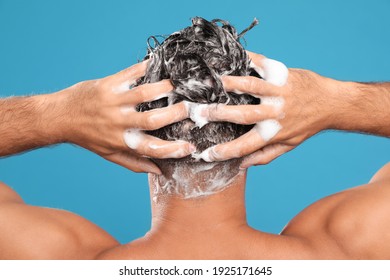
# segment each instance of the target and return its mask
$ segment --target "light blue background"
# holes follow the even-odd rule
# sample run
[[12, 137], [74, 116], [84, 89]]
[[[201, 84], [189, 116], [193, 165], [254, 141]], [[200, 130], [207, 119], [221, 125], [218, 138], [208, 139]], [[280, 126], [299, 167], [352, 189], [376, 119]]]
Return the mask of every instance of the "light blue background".
[[[229, 20], [241, 32], [256, 16], [261, 23], [246, 35], [247, 48], [285, 62], [288, 66], [310, 69], [327, 76], [344, 80], [385, 81], [390, 79], [390, 1], [383, 0], [363, 1], [208, 1], [64, 1], [30, 1], [0, 0], [0, 96], [18, 95], [56, 91], [83, 80], [106, 76], [133, 64], [145, 54], [147, 36], [171, 33], [189, 25], [191, 16], [201, 16], [207, 19], [219, 18]], [[28, 203], [65, 209], [75, 212], [98, 224], [122, 242], [127, 242], [144, 234], [150, 226], [150, 208], [146, 175], [133, 173], [109, 162], [83, 149], [69, 145], [59, 145], [0, 160], [0, 179], [17, 190]], [[268, 165], [250, 169], [247, 187], [248, 222], [257, 229], [278, 233], [289, 220], [306, 206], [326, 195], [367, 182], [377, 169], [390, 160], [390, 139], [371, 136], [336, 132], [326, 132], [312, 138], [293, 151]]]

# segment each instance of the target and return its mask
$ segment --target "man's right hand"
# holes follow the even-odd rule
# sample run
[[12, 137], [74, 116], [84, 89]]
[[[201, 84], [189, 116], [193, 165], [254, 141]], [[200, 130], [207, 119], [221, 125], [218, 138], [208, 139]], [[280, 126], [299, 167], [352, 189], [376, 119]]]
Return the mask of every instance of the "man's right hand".
[[169, 95], [174, 88], [168, 79], [152, 84], [146, 84], [130, 89], [131, 85], [145, 74], [147, 62], [142, 62], [116, 74], [101, 79], [82, 82], [55, 94], [58, 102], [58, 106], [63, 108], [62, 112], [64, 121], [62, 138], [66, 141], [76, 144], [94, 152], [106, 159], [116, 163], [136, 172], [143, 172], [160, 173], [159, 168], [147, 158], [178, 158], [187, 156], [195, 149], [190, 143], [183, 141], [167, 141], [145, 134], [141, 130], [154, 130], [175, 122], [180, 121], [188, 117], [188, 111], [182, 102], [169, 107], [143, 112], [137, 112], [135, 108], [137, 104], [158, 99]]

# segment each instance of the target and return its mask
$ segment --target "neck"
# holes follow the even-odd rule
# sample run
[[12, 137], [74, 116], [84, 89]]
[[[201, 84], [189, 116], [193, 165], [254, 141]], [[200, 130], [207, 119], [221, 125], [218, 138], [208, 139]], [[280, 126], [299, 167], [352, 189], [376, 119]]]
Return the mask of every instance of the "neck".
[[[149, 234], [162, 234], [166, 233], [170, 236], [180, 235], [181, 236], [187, 235], [195, 236], [198, 232], [202, 237], [206, 233], [220, 233], [227, 230], [232, 233], [232, 228], [238, 228], [246, 225], [245, 192], [246, 172], [242, 171], [237, 174], [227, 185], [221, 187], [219, 191], [214, 194], [188, 198], [184, 198], [177, 194], [167, 194], [161, 193], [156, 195], [155, 191], [160, 181], [157, 175], [149, 175], [149, 183], [151, 188], [152, 220], [152, 228]], [[193, 181], [200, 181], [194, 176]]]

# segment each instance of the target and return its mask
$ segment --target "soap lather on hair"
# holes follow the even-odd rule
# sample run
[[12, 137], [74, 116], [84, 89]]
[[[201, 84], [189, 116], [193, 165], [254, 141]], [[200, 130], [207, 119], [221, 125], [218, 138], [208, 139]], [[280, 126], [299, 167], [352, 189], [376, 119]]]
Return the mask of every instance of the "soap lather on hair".
[[[148, 41], [154, 41], [154, 48], [149, 43], [148, 52], [145, 58], [150, 60], [145, 76], [136, 82], [136, 86], [141, 84], [157, 82], [164, 79], [170, 79], [175, 89], [170, 96], [152, 102], [142, 103], [137, 106], [137, 111], [145, 111], [168, 106], [182, 101], [199, 104], [207, 104], [218, 103], [235, 105], [240, 104], [259, 104], [261, 100], [250, 95], [225, 92], [220, 76], [224, 75], [245, 76], [251, 75], [261, 78], [254, 68], [250, 64], [248, 56], [239, 40], [247, 31], [257, 24], [256, 18], [249, 27], [238, 35], [235, 28], [226, 21], [217, 19], [210, 21], [195, 16], [192, 20], [192, 25], [169, 36], [161, 43], [154, 37], [150, 37]], [[202, 152], [209, 147], [235, 139], [251, 129], [254, 125], [240, 125], [232, 123], [222, 122], [208, 123], [204, 120], [200, 120], [197, 124], [188, 119], [147, 133], [165, 140], [183, 140], [193, 143], [196, 147], [198, 152]], [[195, 161], [195, 159], [188, 156], [184, 161]]]

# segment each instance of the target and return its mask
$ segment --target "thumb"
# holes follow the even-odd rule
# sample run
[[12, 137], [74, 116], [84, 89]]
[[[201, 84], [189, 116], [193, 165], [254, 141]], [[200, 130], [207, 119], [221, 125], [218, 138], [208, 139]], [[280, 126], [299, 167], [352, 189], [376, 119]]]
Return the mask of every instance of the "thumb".
[[138, 156], [137, 155], [126, 152], [120, 152], [118, 153], [113, 154], [106, 156], [104, 156], [104, 158], [110, 161], [135, 172], [140, 172], [153, 173], [159, 175], [161, 174], [161, 172], [157, 165], [155, 164], [150, 160], [146, 158]]
[[269, 163], [278, 157], [294, 148], [295, 147], [291, 146], [283, 144], [271, 144], [251, 154], [244, 158], [243, 162], [241, 164], [240, 168], [245, 169], [251, 166], [256, 165], [264, 165]]

